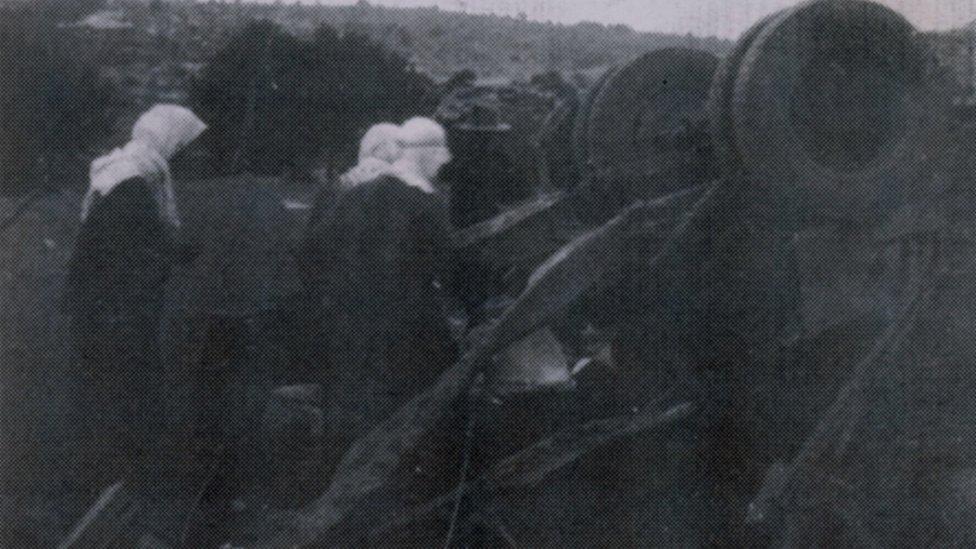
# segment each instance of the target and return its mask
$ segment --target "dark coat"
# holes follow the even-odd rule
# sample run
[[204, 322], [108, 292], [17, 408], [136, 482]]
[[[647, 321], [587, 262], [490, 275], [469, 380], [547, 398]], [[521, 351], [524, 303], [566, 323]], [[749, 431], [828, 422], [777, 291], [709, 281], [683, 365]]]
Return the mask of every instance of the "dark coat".
[[325, 236], [319, 234], [323, 224], [323, 218], [335, 204], [342, 192], [341, 188], [336, 181], [321, 177], [309, 211], [307, 222], [296, 252], [296, 261], [302, 281], [311, 300], [319, 301], [318, 289], [322, 287], [322, 282], [319, 278], [323, 271], [319, 267], [320, 259], [319, 255], [322, 250], [321, 238]]
[[310, 209], [307, 223], [307, 227], [309, 231], [314, 229], [328, 210], [335, 202], [339, 194], [341, 194], [341, 187], [336, 180], [324, 176], [318, 177], [318, 188], [313, 198], [313, 201]]
[[173, 230], [160, 216], [157, 204], [145, 181], [140, 178], [132, 178], [120, 184], [97, 202], [82, 225], [68, 271], [64, 301], [66, 312], [75, 317], [84, 317], [92, 315], [111, 315], [127, 317], [158, 316], [170, 270], [176, 259]]
[[339, 438], [349, 441], [363, 434], [396, 410], [411, 397], [428, 387], [455, 358], [455, 350], [445, 315], [442, 298], [449, 271], [450, 237], [446, 206], [441, 199], [407, 185], [392, 176], [384, 176], [341, 193], [313, 229], [310, 262], [318, 267], [316, 279], [322, 307], [320, 338], [329, 364], [322, 370], [328, 403], [330, 427]]
[[134, 470], [150, 451], [163, 427], [162, 395], [163, 371], [160, 355], [160, 321], [167, 278], [177, 257], [172, 230], [160, 217], [157, 205], [144, 179], [132, 178], [122, 183], [97, 202], [82, 225], [68, 270], [63, 302], [65, 312], [70, 315], [76, 359], [75, 363], [77, 430], [81, 442], [83, 481], [96, 487]]

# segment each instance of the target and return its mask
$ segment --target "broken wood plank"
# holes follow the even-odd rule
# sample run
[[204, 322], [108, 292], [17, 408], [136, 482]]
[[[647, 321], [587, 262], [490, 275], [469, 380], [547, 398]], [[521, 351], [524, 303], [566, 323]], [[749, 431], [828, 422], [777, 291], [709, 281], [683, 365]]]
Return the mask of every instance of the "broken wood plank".
[[489, 279], [495, 287], [490, 293], [502, 293], [514, 296], [518, 295], [531, 271], [553, 253], [588, 229], [577, 220], [569, 202], [557, 195], [544, 197], [512, 209], [484, 222], [462, 229], [454, 234], [455, 260], [461, 291], [467, 285], [486, 286]]
[[664, 411], [649, 409], [632, 415], [592, 421], [554, 434], [493, 466], [485, 476], [484, 481], [493, 487], [504, 488], [536, 484], [552, 473], [567, 465], [576, 461], [588, 453], [615, 440], [653, 429], [671, 425], [690, 416], [696, 408], [692, 403], [682, 403]]
[[58, 549], [98, 549], [114, 547], [119, 540], [127, 535], [128, 525], [139, 509], [139, 501], [127, 484], [121, 480], [106, 489], [78, 522], [67, 537], [58, 545]]
[[[463, 261], [473, 262], [505, 274], [506, 285], [520, 291], [527, 276], [545, 260], [595, 226], [593, 222], [584, 223], [579, 220], [576, 212], [578, 197], [569, 195], [557, 195], [542, 198], [517, 207], [491, 219], [461, 230], [454, 234], [455, 247]], [[682, 189], [668, 195], [641, 202], [649, 218], [656, 216], [666, 225], [682, 214], [703, 191], [699, 186]], [[620, 203], [618, 213], [625, 211], [626, 207], [637, 202], [635, 197]]]
[[[273, 518], [281, 534], [256, 545], [263, 547], [304, 546], [315, 542], [345, 520], [358, 504], [390, 483], [406, 455], [424, 441], [448, 413], [452, 404], [468, 390], [476, 374], [484, 369], [498, 351], [541, 327], [588, 291], [607, 283], [628, 266], [627, 245], [638, 235], [647, 235], [651, 228], [660, 228], [660, 210], [666, 198], [647, 203], [638, 202], [604, 225], [576, 239], [538, 269], [518, 299], [459, 362], [444, 372], [434, 386], [411, 400], [380, 425], [352, 444], [336, 470], [330, 487], [318, 500], [300, 512]], [[715, 204], [717, 191], [727, 187], [719, 180], [701, 191], [694, 205], [676, 219], [666, 237], [657, 234], [658, 240], [642, 261], [653, 269], [674, 252], [695, 221]]]
[[205, 489], [213, 480], [223, 454], [222, 449], [215, 452], [196, 452], [192, 470], [186, 470], [174, 465], [178, 461], [175, 456], [160, 451], [150, 462], [152, 473], [144, 471], [144, 478], [135, 480], [121, 480], [106, 489], [75, 526], [72, 531], [59, 545], [59, 549], [122, 549], [157, 540], [153, 546], [180, 545], [185, 541], [188, 525]]
[[454, 233], [454, 244], [455, 248], [463, 249], [479, 245], [497, 238], [510, 232], [515, 228], [524, 224], [529, 220], [536, 218], [541, 214], [549, 213], [561, 199], [561, 195], [549, 195], [526, 203], [506, 211], [490, 219], [472, 225], [459, 230]]
[[589, 453], [615, 441], [634, 435], [672, 426], [694, 414], [695, 406], [691, 403], [682, 403], [663, 411], [659, 409], [648, 409], [631, 416], [622, 416], [592, 421], [553, 434], [493, 465], [480, 477], [413, 509], [401, 512], [378, 522], [382, 525], [373, 529], [370, 535], [375, 538], [387, 532], [415, 522], [436, 518], [438, 514], [455, 501], [459, 491], [463, 495], [478, 489], [493, 492], [536, 484], [557, 471], [577, 461]]
[[662, 218], [662, 213], [687, 197], [687, 190], [655, 201], [636, 203], [602, 226], [579, 237], [546, 260], [530, 277], [525, 289], [514, 304], [506, 310], [490, 335], [502, 345], [507, 345], [537, 329], [588, 292], [610, 285], [629, 267], [633, 266], [634, 243], [657, 239], [647, 255], [642, 254], [637, 260], [653, 269], [665, 257], [674, 252], [679, 241], [685, 237], [692, 222], [706, 206], [713, 204], [720, 182], [704, 190], [699, 187], [693, 190], [698, 201], [688, 209], [681, 208]]

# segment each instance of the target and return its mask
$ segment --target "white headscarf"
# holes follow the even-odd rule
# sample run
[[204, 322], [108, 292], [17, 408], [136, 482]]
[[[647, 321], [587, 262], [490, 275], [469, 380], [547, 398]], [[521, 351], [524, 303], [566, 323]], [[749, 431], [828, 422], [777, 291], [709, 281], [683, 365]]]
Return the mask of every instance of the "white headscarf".
[[161, 217], [173, 226], [180, 226], [168, 162], [178, 151], [197, 138], [208, 127], [191, 110], [176, 105], [157, 105], [142, 115], [133, 127], [131, 140], [127, 145], [93, 161], [90, 170], [90, 186], [82, 202], [81, 219], [85, 220], [97, 199], [107, 195], [119, 184], [132, 177], [140, 177], [147, 181], [157, 203]]
[[442, 166], [451, 160], [451, 156], [447, 144], [447, 134], [443, 127], [435, 121], [428, 118], [416, 117], [408, 120], [400, 127], [400, 143], [403, 149], [403, 153], [400, 159], [393, 164], [393, 174], [407, 184], [418, 188], [428, 193], [433, 193], [434, 189], [431, 180], [435, 177]]
[[391, 164], [385, 161], [376, 158], [366, 157], [340, 177], [340, 183], [342, 187], [348, 189], [373, 180], [383, 175], [388, 175], [393, 173], [393, 168]]
[[391, 172], [393, 163], [400, 158], [402, 151], [399, 141], [400, 137], [400, 127], [391, 123], [380, 123], [371, 127], [362, 138], [359, 149], [358, 164], [341, 176], [340, 181], [343, 187], [350, 188]]
[[402, 149], [399, 142], [400, 138], [400, 127], [391, 123], [380, 123], [371, 127], [364, 135], [360, 143], [358, 160], [361, 161], [367, 158], [374, 158], [392, 164], [402, 155]]

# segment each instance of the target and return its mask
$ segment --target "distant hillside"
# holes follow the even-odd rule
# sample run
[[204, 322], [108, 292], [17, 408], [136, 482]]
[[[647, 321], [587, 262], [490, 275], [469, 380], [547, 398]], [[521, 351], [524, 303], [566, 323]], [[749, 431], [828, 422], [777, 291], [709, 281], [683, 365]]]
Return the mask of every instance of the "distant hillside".
[[251, 19], [270, 19], [297, 34], [310, 33], [322, 23], [343, 31], [359, 31], [412, 59], [418, 68], [437, 78], [444, 78], [460, 70], [472, 69], [481, 77], [525, 78], [543, 71], [585, 72], [635, 57], [649, 50], [669, 46], [687, 46], [722, 53], [730, 47], [730, 42], [718, 39], [636, 32], [623, 25], [608, 26], [592, 23], [583, 23], [569, 26], [530, 21], [512, 17], [467, 14], [430, 8], [395, 8], [372, 6], [364, 2], [354, 6], [278, 5], [220, 2], [178, 3], [160, 7], [160, 2], [152, 3], [137, 2], [127, 4], [135, 16], [150, 11], [167, 11], [167, 19], [180, 22], [177, 36], [182, 40], [211, 42], [217, 37], [225, 36]]
[[[636, 32], [627, 27], [587, 23], [568, 26], [529, 21], [524, 18], [466, 14], [429, 8], [388, 8], [367, 5], [339, 6], [251, 4], [237, 0], [204, 2], [149, 0], [0, 0], [0, 36], [16, 25], [13, 13], [24, 20], [57, 51], [67, 51], [79, 65], [91, 66], [106, 84], [117, 90], [117, 99], [103, 112], [113, 123], [109, 135], [87, 141], [79, 160], [124, 140], [136, 115], [155, 102], [187, 103], [190, 86], [217, 52], [251, 21], [269, 20], [297, 35], [309, 35], [324, 24], [340, 31], [362, 33], [411, 60], [416, 68], [441, 81], [463, 70], [472, 70], [481, 82], [525, 81], [537, 74], [558, 70], [582, 85], [610, 65], [624, 62], [656, 48], [687, 45], [720, 53], [731, 47], [728, 41]], [[259, 55], [248, 62], [260, 64]]]

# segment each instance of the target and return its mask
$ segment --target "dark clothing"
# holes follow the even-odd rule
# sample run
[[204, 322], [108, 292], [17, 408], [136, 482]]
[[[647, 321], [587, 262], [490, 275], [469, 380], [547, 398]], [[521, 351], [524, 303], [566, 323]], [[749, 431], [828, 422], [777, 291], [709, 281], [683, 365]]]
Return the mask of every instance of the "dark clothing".
[[135, 177], [122, 183], [96, 204], [82, 226], [68, 271], [63, 305], [70, 316], [77, 359], [78, 399], [77, 406], [78, 420], [83, 449], [82, 468], [92, 468], [90, 481], [100, 485], [132, 472], [131, 468], [147, 452], [162, 428], [161, 394], [162, 370], [159, 346], [159, 330], [166, 281], [175, 258], [171, 228], [160, 218], [158, 206], [144, 180]]
[[296, 263], [299, 269], [305, 289], [309, 296], [311, 301], [319, 301], [321, 297], [317, 292], [322, 286], [322, 281], [318, 278], [322, 271], [319, 267], [321, 247], [320, 237], [318, 234], [323, 218], [335, 204], [341, 194], [341, 190], [338, 184], [334, 181], [323, 178], [319, 182], [318, 189], [315, 193], [304, 232], [296, 254]]
[[359, 437], [395, 411], [411, 397], [429, 387], [455, 358], [455, 350], [444, 312], [441, 287], [449, 272], [450, 234], [444, 202], [388, 175], [343, 192], [312, 231], [313, 256], [322, 308], [319, 339], [326, 350], [328, 365], [322, 373], [329, 411], [329, 425], [337, 439], [346, 442]]
[[454, 227], [459, 229], [491, 218], [501, 213], [505, 207], [516, 203], [527, 198], [529, 194], [523, 181], [520, 181], [510, 157], [502, 151], [486, 146], [472, 146], [471, 150], [461, 153], [441, 170], [440, 178], [449, 186], [451, 195], [451, 222]]
[[323, 175], [317, 179], [319, 180], [318, 188], [314, 197], [309, 214], [307, 225], [307, 230], [312, 231], [328, 210], [336, 201], [340, 193], [340, 185], [335, 181], [330, 179]]
[[[497, 135], [475, 132], [456, 132], [452, 144], [452, 150], [458, 150], [457, 156], [440, 171], [440, 179], [450, 190], [451, 223], [454, 228], [461, 229], [493, 218], [503, 213], [507, 208], [527, 199], [530, 194], [526, 184], [517, 174], [512, 160], [497, 141], [508, 134]], [[492, 313], [484, 308], [490, 298], [504, 292], [504, 274], [480, 261], [461, 256], [454, 262], [453, 287], [472, 325], [478, 324], [489, 319]]]
[[163, 300], [164, 287], [175, 258], [172, 229], [160, 218], [158, 206], [145, 181], [140, 178], [132, 178], [120, 184], [110, 193], [98, 201], [81, 228], [68, 272], [65, 297], [65, 305], [68, 313], [77, 317], [94, 313], [133, 316], [156, 314]]

